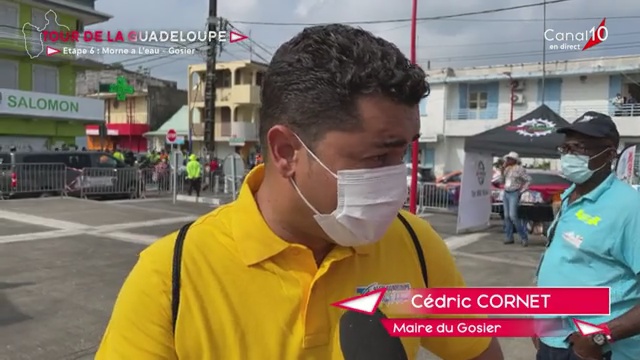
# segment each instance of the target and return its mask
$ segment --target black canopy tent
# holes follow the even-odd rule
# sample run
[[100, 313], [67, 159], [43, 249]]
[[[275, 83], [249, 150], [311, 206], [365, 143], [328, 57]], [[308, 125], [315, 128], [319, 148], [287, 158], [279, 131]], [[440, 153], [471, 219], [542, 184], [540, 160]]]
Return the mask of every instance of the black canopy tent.
[[557, 129], [570, 125], [568, 122], [544, 104], [531, 112], [509, 123], [486, 131], [466, 139], [464, 148], [465, 152], [488, 153], [494, 156], [501, 156], [515, 150], [521, 157], [538, 157], [555, 158], [559, 156], [557, 149], [564, 139], [564, 135], [555, 133]]

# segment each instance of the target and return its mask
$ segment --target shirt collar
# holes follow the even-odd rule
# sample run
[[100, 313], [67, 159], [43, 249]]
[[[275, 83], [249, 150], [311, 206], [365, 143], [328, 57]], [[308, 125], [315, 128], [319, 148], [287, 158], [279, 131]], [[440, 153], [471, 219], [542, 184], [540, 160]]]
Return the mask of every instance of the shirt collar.
[[[232, 231], [234, 240], [238, 247], [240, 256], [244, 263], [249, 266], [259, 263], [279, 254], [290, 247], [299, 245], [289, 243], [278, 237], [268, 226], [258, 208], [254, 195], [261, 185], [264, 178], [264, 165], [260, 164], [254, 167], [246, 177], [237, 199], [232, 206]], [[337, 246], [332, 253], [341, 257], [345, 257], [353, 253], [367, 255], [374, 249], [375, 244], [352, 248]]]
[[[613, 183], [617, 178], [615, 173], [611, 173], [608, 177], [595, 188], [586, 195], [581, 196], [581, 199], [587, 199], [591, 201], [595, 201], [605, 192], [611, 187]], [[563, 202], [574, 190], [576, 186], [575, 184], [573, 184], [560, 196]]]

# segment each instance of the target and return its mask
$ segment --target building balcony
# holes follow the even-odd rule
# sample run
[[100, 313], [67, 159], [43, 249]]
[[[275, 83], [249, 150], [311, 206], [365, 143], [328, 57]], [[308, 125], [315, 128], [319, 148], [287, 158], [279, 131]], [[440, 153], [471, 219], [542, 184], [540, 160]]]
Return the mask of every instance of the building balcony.
[[111, 110], [111, 113], [106, 115], [108, 116], [107, 122], [112, 125], [119, 124], [142, 124], [146, 125], [149, 124], [149, 117], [147, 111], [138, 111], [129, 113], [125, 110], [115, 112]]
[[[510, 104], [504, 106], [500, 106], [496, 109], [484, 110], [455, 109], [444, 112], [444, 122], [442, 133], [445, 136], [458, 137], [466, 137], [475, 135], [504, 124], [511, 120]], [[513, 120], [535, 109], [535, 107], [514, 107], [513, 116]], [[431, 113], [427, 118], [432, 118], [436, 114]]]
[[232, 90], [230, 97], [230, 102], [237, 104], [250, 104], [259, 105], [261, 100], [260, 101], [260, 97], [261, 87], [254, 85], [235, 85], [231, 88]]
[[231, 138], [242, 139], [246, 141], [258, 141], [258, 128], [257, 124], [249, 122], [241, 121], [235, 121], [231, 123]]
[[232, 132], [231, 127], [231, 122], [216, 122], [214, 128], [215, 134], [215, 138], [217, 139], [224, 140], [228, 140], [231, 136]]
[[[472, 136], [504, 124], [511, 120], [510, 104], [500, 104], [497, 110], [489, 112], [476, 111], [461, 109], [445, 110], [441, 115], [432, 110], [426, 118], [423, 128], [444, 122], [443, 135], [453, 137], [463, 137]], [[618, 130], [622, 137], [640, 137], [640, 104], [627, 104], [617, 108], [612, 105], [607, 105], [608, 100], [586, 101], [560, 104], [557, 112], [570, 123], [588, 111], [594, 111], [610, 115], [618, 127]], [[540, 105], [534, 103], [524, 106], [514, 106], [513, 119], [517, 119], [535, 109]]]
[[626, 104], [619, 107], [616, 107], [612, 105], [580, 106], [572, 106], [570, 105], [562, 106], [560, 114], [563, 117], [568, 121], [571, 122], [578, 118], [588, 111], [593, 111], [606, 114], [612, 117], [618, 128], [618, 131], [622, 137], [640, 137], [640, 104]]
[[[216, 106], [226, 106], [231, 107], [232, 105], [245, 104], [251, 104], [260, 105], [260, 92], [261, 88], [259, 86], [251, 85], [235, 85], [228, 88], [220, 88], [216, 89]], [[204, 99], [205, 99], [204, 82], [198, 87], [196, 88], [190, 96], [192, 100], [192, 107], [201, 108], [205, 106]]]
[[[257, 124], [242, 121], [230, 122], [224, 121], [226, 122], [216, 122], [214, 126], [214, 134], [216, 141], [228, 141], [232, 138], [241, 138], [246, 140], [244, 141], [258, 141], [258, 133]], [[198, 140], [204, 137], [204, 123], [197, 123], [193, 125], [193, 133], [194, 139]]]

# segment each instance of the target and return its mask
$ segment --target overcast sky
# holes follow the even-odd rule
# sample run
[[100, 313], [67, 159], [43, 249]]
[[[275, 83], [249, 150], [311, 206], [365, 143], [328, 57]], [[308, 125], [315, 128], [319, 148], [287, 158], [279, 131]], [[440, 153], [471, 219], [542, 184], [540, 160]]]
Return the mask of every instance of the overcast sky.
[[[424, 67], [429, 60], [432, 68], [503, 64], [541, 61], [543, 42], [543, 6], [442, 20], [419, 21], [418, 31], [418, 60]], [[258, 61], [267, 60], [279, 45], [301, 30], [304, 26], [246, 24], [242, 22], [298, 23], [312, 23], [378, 21], [410, 18], [412, 1], [364, 0], [219, 0], [218, 14], [253, 38], [253, 43], [246, 41], [241, 44], [226, 44], [220, 60], [247, 59], [251, 56]], [[603, 17], [607, 17], [608, 38], [606, 42], [584, 52], [549, 50], [547, 56], [548, 61], [582, 57], [595, 57], [640, 54], [640, 31], [636, 28], [640, 16], [640, 0], [569, 0], [563, 3], [547, 5], [547, 28], [552, 28], [559, 32], [584, 32], [599, 24]], [[117, 0], [98, 0], [95, 8], [114, 16], [109, 22], [90, 27], [105, 30], [204, 30], [209, 3], [205, 0], [154, 0], [152, 5], [147, 1]], [[127, 68], [149, 67], [153, 76], [176, 81], [184, 89], [187, 81], [186, 69], [188, 64], [204, 62], [203, 56], [161, 55], [144, 57], [130, 56], [106, 56], [100, 59], [105, 62], [122, 62]], [[433, 1], [419, 0], [417, 17], [431, 17], [536, 3], [543, 0], [461, 0]], [[396, 44], [409, 55], [410, 22], [390, 22], [386, 23], [358, 25]]]

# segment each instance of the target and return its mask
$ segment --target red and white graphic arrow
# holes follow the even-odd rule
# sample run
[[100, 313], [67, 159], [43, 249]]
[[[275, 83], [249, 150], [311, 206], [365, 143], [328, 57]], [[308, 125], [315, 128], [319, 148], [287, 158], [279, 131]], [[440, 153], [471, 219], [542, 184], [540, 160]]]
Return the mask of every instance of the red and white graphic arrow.
[[46, 55], [49, 56], [51, 56], [60, 53], [61, 51], [55, 48], [48, 46], [46, 48]]
[[237, 32], [231, 31], [230, 30], [229, 37], [229, 42], [232, 43], [239, 42], [248, 39], [249, 37], [243, 34]]
[[606, 324], [598, 325], [593, 324], [580, 320], [576, 319], [572, 319], [575, 325], [582, 336], [588, 336], [596, 334], [603, 334], [607, 336], [611, 336], [610, 331]]
[[333, 306], [370, 315], [374, 314], [383, 298], [387, 288], [383, 288], [378, 290], [372, 291], [365, 294], [350, 298], [331, 304]]

